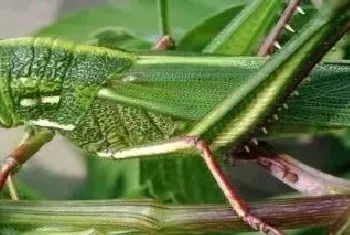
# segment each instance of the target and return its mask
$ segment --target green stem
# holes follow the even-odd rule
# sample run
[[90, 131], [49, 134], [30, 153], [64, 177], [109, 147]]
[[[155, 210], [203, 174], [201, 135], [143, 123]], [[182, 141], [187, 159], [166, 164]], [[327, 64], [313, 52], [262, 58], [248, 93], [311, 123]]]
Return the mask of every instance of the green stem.
[[[249, 229], [245, 222], [236, 216], [230, 207], [219, 205], [204, 205], [200, 206], [190, 205], [166, 205], [153, 201], [108, 200], [94, 201], [14, 201], [0, 200], [0, 227], [5, 226], [25, 230], [46, 227], [68, 227], [76, 229], [93, 229], [105, 232], [109, 231], [151, 233], [166, 231], [168, 233], [187, 234], [191, 232], [199, 232], [245, 230]], [[350, 195], [336, 195], [330, 196], [272, 200], [249, 204], [253, 214], [270, 223], [285, 229], [300, 228], [315, 226], [327, 226], [345, 211], [350, 201]]]
[[169, 22], [168, 5], [168, 0], [158, 0], [158, 6], [159, 16], [160, 28], [162, 36], [169, 35], [170, 33], [169, 26]]

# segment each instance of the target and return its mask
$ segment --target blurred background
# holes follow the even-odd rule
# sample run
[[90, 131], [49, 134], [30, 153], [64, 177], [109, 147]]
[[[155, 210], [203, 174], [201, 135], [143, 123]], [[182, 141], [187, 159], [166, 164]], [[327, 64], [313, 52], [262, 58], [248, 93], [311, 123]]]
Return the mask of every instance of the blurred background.
[[[86, 176], [86, 162], [80, 150], [66, 141], [60, 136], [56, 136], [53, 142], [47, 145], [23, 167], [17, 177], [26, 184], [32, 186], [49, 199], [61, 199], [70, 198], [78, 190], [84, 187]], [[25, 1], [19, 0], [0, 0], [0, 38], [6, 38], [30, 35], [38, 29], [50, 24], [63, 16], [68, 16], [81, 9], [91, 9], [113, 2], [114, 6], [126, 4], [130, 1], [74, 0], [29, 0]], [[276, 149], [283, 153], [287, 153], [309, 165], [328, 172], [338, 172], [339, 168], [344, 168], [344, 163], [349, 155], [348, 149], [341, 140], [327, 135], [312, 138], [308, 136], [296, 139], [292, 138], [283, 141], [273, 140]], [[251, 199], [258, 198], [254, 193], [254, 189], [261, 189], [261, 183], [265, 184], [263, 188], [265, 197], [284, 192], [290, 192], [290, 189], [268, 175], [261, 169], [253, 165], [246, 166], [228, 167], [229, 172], [244, 193]], [[21, 128], [8, 130], [0, 129], [0, 158], [4, 158], [20, 139], [22, 132]], [[208, 1], [201, 13], [196, 13], [183, 17], [177, 16], [179, 23], [185, 25], [187, 20], [194, 22], [201, 20], [207, 15], [232, 3], [230, 0], [220, 0], [218, 5]], [[148, 38], [156, 39], [158, 34], [147, 34]], [[70, 37], [79, 40], [81, 35], [76, 34]], [[91, 22], [87, 19], [85, 27], [89, 29]], [[175, 34], [183, 31], [174, 27]], [[139, 17], [141, 22], [146, 19], [135, 13]], [[154, 15], [153, 25], [157, 26]], [[117, 19], [114, 26], [119, 26]], [[151, 11], [156, 12], [156, 4], [153, 10]], [[84, 25], [84, 19], [80, 22]]]

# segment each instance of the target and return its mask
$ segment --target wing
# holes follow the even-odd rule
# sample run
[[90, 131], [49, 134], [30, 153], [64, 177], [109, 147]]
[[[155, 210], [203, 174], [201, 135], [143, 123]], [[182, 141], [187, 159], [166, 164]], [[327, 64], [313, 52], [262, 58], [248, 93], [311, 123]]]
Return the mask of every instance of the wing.
[[261, 65], [263, 61], [257, 58], [251, 58], [248, 60], [244, 57], [230, 58], [232, 57], [202, 57], [194, 56], [190, 57], [174, 56], [157, 56], [140, 56], [137, 64], [130, 69], [124, 72], [117, 78], [111, 79], [105, 87], [107, 87], [98, 94], [102, 97], [131, 105], [142, 107], [188, 120], [198, 120], [202, 117], [233, 90], [240, 86], [247, 78], [251, 72], [256, 70]]
[[[172, 56], [168, 53], [155, 55], [140, 55], [137, 64], [130, 69], [122, 73], [119, 77], [110, 79], [103, 89], [99, 93], [100, 98], [112, 100], [116, 102], [135, 106], [177, 117], [184, 120], [195, 121], [199, 120], [225, 98], [228, 94], [236, 89], [250, 78], [251, 73], [256, 72], [266, 60], [262, 58], [252, 57], [185, 56], [178, 55]], [[288, 103], [289, 109], [279, 113], [279, 121], [272, 124], [272, 128], [278, 129], [278, 132], [290, 132], [290, 126], [300, 126], [304, 129], [313, 130], [332, 129], [350, 126], [350, 84], [350, 62], [345, 60], [340, 62], [325, 62], [318, 65], [310, 75], [310, 80], [300, 86], [299, 95], [290, 99]]]
[[287, 103], [290, 109], [284, 110], [280, 113], [280, 120], [275, 127], [280, 129], [287, 124], [295, 126], [301, 126], [313, 130], [336, 129], [350, 126], [350, 61], [343, 61], [341, 62], [327, 62], [319, 64], [312, 72], [309, 81], [301, 85], [301, 86], [296, 97], [291, 97]]

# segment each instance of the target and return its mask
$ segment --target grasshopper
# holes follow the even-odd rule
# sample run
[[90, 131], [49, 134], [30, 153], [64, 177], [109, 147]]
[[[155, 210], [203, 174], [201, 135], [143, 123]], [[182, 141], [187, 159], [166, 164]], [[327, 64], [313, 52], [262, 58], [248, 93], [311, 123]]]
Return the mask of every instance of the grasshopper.
[[[348, 1], [339, 1], [332, 11], [327, 10], [313, 19], [299, 35], [273, 58], [266, 61], [258, 59], [254, 62], [256, 72], [252, 73], [247, 80], [238, 85], [232, 77], [243, 66], [252, 67], [240, 58], [213, 56], [188, 57], [165, 54], [147, 55], [91, 46], [79, 45], [69, 42], [44, 38], [24, 38], [4, 40], [0, 42], [0, 123], [2, 127], [9, 128], [24, 124], [28, 129], [27, 134], [20, 145], [13, 150], [5, 161], [0, 172], [0, 190], [10, 174], [27, 160], [45, 144], [51, 140], [56, 132], [62, 134], [87, 152], [106, 158], [117, 159], [171, 155], [180, 157], [186, 155], [200, 153], [207, 167], [236, 213], [253, 228], [267, 233], [284, 234], [280, 230], [255, 217], [249, 211], [244, 201], [225, 175], [214, 155], [221, 155], [244, 144], [260, 129], [265, 133], [267, 128], [261, 124], [275, 114], [279, 106], [297, 86], [323, 56], [350, 27], [350, 9]], [[337, 72], [336, 64], [322, 64], [331, 67]], [[225, 87], [222, 92], [217, 92], [217, 87]], [[340, 10], [343, 14], [335, 14], [335, 9]]]

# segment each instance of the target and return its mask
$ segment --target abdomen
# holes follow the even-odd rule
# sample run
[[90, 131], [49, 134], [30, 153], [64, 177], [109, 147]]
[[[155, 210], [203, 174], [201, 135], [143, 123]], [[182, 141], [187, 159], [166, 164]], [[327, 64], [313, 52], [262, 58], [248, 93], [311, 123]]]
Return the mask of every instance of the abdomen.
[[123, 105], [111, 103], [111, 102], [97, 99], [92, 105], [88, 112], [75, 128], [74, 131], [64, 131], [61, 133], [74, 143], [90, 153], [101, 153], [112, 153], [120, 150], [126, 148], [156, 141], [167, 139], [175, 132], [176, 127], [176, 123], [170, 116], [166, 116], [147, 111], [141, 109]]

